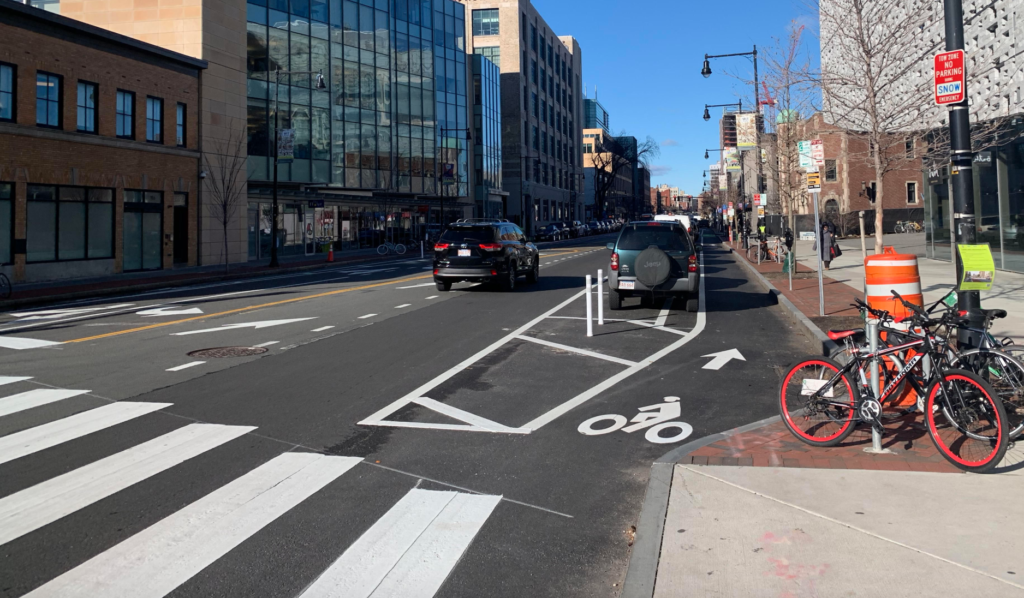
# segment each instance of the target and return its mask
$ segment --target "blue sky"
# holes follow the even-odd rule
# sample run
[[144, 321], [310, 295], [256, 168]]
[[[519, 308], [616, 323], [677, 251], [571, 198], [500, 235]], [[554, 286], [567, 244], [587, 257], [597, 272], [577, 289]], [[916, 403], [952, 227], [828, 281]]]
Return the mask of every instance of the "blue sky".
[[712, 60], [713, 75], [708, 80], [699, 75], [704, 55], [749, 52], [756, 43], [759, 50], [770, 45], [773, 37], [784, 36], [792, 20], [806, 21], [808, 12], [804, 0], [737, 0], [728, 3], [664, 0], [533, 0], [534, 5], [557, 34], [576, 36], [583, 50], [583, 80], [591, 98], [595, 95], [610, 114], [614, 134], [623, 130], [642, 140], [649, 135], [662, 144], [660, 157], [652, 160], [652, 185], [669, 184], [696, 195], [702, 187], [702, 172], [716, 157], [704, 161], [704, 149], [718, 147], [717, 117], [708, 122], [702, 120], [704, 105], [736, 102], [741, 95], [751, 97], [751, 87], [726, 74], [726, 70], [752, 79], [752, 63], [743, 57]]

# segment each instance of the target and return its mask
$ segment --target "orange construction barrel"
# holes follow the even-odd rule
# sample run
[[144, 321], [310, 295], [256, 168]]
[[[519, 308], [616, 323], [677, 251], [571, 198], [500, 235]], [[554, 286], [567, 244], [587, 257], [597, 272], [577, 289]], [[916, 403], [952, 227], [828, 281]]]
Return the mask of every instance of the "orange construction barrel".
[[882, 254], [866, 257], [865, 262], [865, 270], [867, 302], [872, 308], [886, 311], [897, 318], [910, 316], [911, 312], [892, 296], [892, 291], [898, 292], [906, 301], [923, 307], [922, 288], [917, 256], [910, 254], [898, 254], [893, 247], [884, 247]]

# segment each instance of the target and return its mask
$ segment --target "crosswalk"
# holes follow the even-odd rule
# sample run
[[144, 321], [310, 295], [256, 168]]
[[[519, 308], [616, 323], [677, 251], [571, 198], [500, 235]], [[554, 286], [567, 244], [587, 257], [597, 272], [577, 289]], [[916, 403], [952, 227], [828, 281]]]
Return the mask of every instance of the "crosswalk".
[[[280, 531], [279, 520], [328, 487], [361, 477], [351, 472], [362, 464], [362, 458], [287, 450], [238, 475], [227, 474], [223, 484], [129, 536], [68, 563], [48, 579], [25, 582], [19, 594], [32, 597], [157, 598], [172, 593], [267, 528]], [[407, 492], [348, 546], [336, 551], [325, 569], [306, 583], [300, 594], [303, 598], [431, 598], [442, 586], [502, 500], [500, 496], [421, 488], [410, 478]], [[140, 495], [161, 473], [188, 468], [199, 458], [232, 443], [246, 442], [245, 437], [256, 430], [254, 426], [193, 423], [174, 417], [179, 427], [17, 491], [0, 490], [0, 554], [40, 534], [56, 534], [70, 546], [95, 532], [61, 525], [109, 497]], [[173, 404], [124, 401], [111, 403], [0, 436], [0, 479], [5, 475], [4, 466], [23, 460], [57, 458], [69, 443], [103, 431], [123, 432], [125, 426], [142, 426], [140, 418], [153, 418]], [[91, 391], [39, 387], [30, 377], [0, 376], [0, 387], [13, 394], [0, 398], [0, 420], [46, 405], [66, 405], [73, 412], [75, 399]], [[260, 567], [273, 567], [273, 554], [263, 556]], [[337, 512], [336, 517], [359, 519], [358, 513]], [[86, 526], [103, 525], [103, 518], [89, 519]], [[369, 496], [367, 502], [383, 499]]]

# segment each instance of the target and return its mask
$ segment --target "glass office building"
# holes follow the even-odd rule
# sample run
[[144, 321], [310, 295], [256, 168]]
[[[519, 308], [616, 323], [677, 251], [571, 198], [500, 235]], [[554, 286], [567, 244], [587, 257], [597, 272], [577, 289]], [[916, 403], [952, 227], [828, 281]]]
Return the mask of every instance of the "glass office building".
[[[277, 245], [285, 253], [307, 253], [373, 246], [386, 239], [410, 241], [422, 238], [430, 222], [440, 222], [440, 192], [448, 198], [449, 220], [464, 215], [454, 198], [468, 196], [467, 95], [464, 6], [452, 0], [252, 0], [247, 6], [249, 230], [249, 255], [253, 260], [267, 256], [270, 245], [269, 182], [272, 178], [274, 128], [294, 130], [294, 156], [291, 163], [278, 165], [282, 204]], [[325, 89], [317, 89], [315, 74], [281, 75], [279, 84], [276, 71], [323, 73]], [[444, 185], [443, 164], [452, 163], [459, 179]], [[321, 200], [308, 201], [311, 184]]]
[[500, 69], [490, 58], [476, 53], [472, 58], [473, 70], [473, 125], [475, 184], [474, 194], [476, 201], [478, 215], [482, 217], [505, 217], [507, 209], [502, 199], [507, 196], [502, 193], [502, 153], [500, 87]]
[[[1010, 128], [1004, 136], [1011, 141], [975, 152], [973, 167], [975, 213], [977, 225], [977, 243], [989, 243], [998, 269], [1024, 272], [1024, 115], [1010, 120]], [[935, 259], [952, 260], [951, 230], [952, 226], [951, 192], [948, 165], [937, 165], [926, 169], [924, 183], [926, 250], [927, 256]]]

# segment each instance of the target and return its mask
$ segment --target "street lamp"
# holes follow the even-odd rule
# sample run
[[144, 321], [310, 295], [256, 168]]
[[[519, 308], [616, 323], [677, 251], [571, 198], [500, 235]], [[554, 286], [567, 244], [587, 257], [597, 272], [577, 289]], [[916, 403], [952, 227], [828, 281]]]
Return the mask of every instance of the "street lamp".
[[[445, 189], [443, 180], [444, 176], [444, 169], [442, 164], [441, 172], [437, 180], [441, 186], [440, 203], [441, 214], [440, 215], [440, 225], [442, 234], [445, 226], [445, 211], [444, 207]], [[443, 126], [440, 127], [441, 147], [443, 152], [445, 145], [445, 131], [458, 133], [463, 132], [467, 133], [465, 137], [466, 141], [472, 141], [471, 129], [467, 128], [447, 128]], [[455, 168], [454, 175], [456, 186], [456, 195], [458, 192], [459, 175], [458, 170], [459, 157], [458, 154], [460, 148], [456, 145], [456, 152], [454, 166]]]
[[707, 149], [705, 150], [704, 159], [709, 159], [709, 152], [719, 152], [724, 151], [725, 148], [717, 148], [715, 149]]
[[710, 66], [709, 60], [710, 56], [706, 55], [705, 56], [701, 73], [705, 78], [709, 78], [712, 73]]
[[283, 71], [277, 68], [273, 71], [267, 71], [266, 78], [269, 84], [271, 72], [275, 73], [274, 127], [273, 158], [272, 201], [271, 250], [270, 267], [278, 267], [277, 242], [278, 229], [277, 225], [279, 208], [278, 203], [278, 137], [279, 117], [278, 113], [280, 82], [280, 75], [316, 75], [315, 84], [315, 89], [327, 89], [326, 81], [321, 71]]
[[703, 120], [709, 121], [711, 117], [708, 109], [711, 107], [730, 107], [737, 106], [739, 111], [742, 112], [742, 102], [741, 100], [735, 103], [731, 103], [714, 105], [705, 105], [703, 116]]

